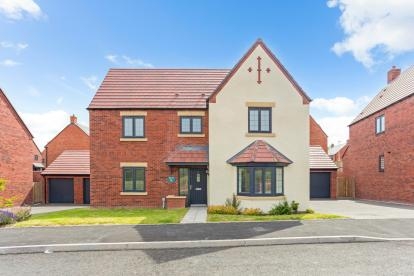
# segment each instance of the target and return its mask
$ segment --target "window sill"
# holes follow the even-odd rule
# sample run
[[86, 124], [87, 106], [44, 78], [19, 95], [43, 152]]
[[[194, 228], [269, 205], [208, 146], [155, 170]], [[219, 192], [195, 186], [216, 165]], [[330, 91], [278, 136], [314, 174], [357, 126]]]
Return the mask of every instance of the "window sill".
[[146, 141], [149, 139], [145, 138], [120, 138], [120, 141], [125, 142], [141, 142]]
[[241, 200], [286, 200], [286, 197], [284, 195], [272, 196], [240, 196], [240, 195], [236, 197]]
[[171, 195], [167, 195], [166, 198], [182, 199], [186, 199], [188, 197], [184, 196], [179, 196]]
[[246, 135], [244, 136], [249, 137], [276, 137], [276, 134], [274, 133], [246, 133]]
[[121, 192], [120, 195], [125, 196], [145, 196], [149, 194], [146, 192]]
[[205, 137], [205, 134], [178, 134], [177, 137]]

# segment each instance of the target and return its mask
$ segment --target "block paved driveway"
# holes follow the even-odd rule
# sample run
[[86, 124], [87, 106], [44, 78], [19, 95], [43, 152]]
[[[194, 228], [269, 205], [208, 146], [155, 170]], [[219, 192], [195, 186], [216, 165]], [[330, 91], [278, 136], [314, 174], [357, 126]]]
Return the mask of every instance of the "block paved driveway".
[[408, 205], [388, 203], [374, 201], [358, 200], [311, 200], [310, 203], [311, 208], [317, 212], [322, 213], [335, 214], [344, 216], [355, 219], [369, 219], [414, 218], [414, 205]]

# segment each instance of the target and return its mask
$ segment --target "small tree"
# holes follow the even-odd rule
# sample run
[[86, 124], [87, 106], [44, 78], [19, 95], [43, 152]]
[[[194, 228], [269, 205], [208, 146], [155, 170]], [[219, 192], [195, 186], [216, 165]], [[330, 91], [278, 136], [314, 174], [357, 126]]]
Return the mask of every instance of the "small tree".
[[6, 187], [6, 180], [2, 178], [0, 178], [0, 203], [0, 208], [6, 207], [10, 207], [13, 206], [14, 201], [16, 198], [14, 197], [6, 198], [3, 196], [1, 194], [5, 191]]

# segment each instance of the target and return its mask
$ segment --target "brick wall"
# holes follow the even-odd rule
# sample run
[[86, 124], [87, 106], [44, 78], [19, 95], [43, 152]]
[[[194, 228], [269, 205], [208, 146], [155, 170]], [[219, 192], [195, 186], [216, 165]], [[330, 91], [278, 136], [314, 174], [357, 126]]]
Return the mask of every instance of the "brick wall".
[[[393, 105], [382, 111], [376, 113], [350, 127], [349, 147], [343, 159], [344, 171], [345, 175], [355, 176], [356, 186], [356, 198], [399, 202], [414, 203], [414, 95], [401, 102]], [[375, 118], [385, 113], [385, 132], [378, 135], [375, 134]], [[378, 165], [378, 158], [382, 153], [385, 157], [385, 172], [379, 172]]]
[[81, 129], [75, 124], [71, 123], [46, 145], [45, 150], [43, 154], [46, 161], [46, 167], [50, 165], [64, 150], [89, 150], [89, 136]]
[[[178, 195], [178, 183], [170, 184], [166, 180], [167, 176], [172, 175], [176, 177], [178, 182], [178, 169], [167, 166], [164, 161], [170, 152], [179, 144], [208, 145], [208, 111], [203, 118], [203, 132], [206, 137], [177, 137], [179, 130], [179, 118], [176, 110], [147, 110], [147, 115], [145, 119], [145, 135], [149, 141], [141, 142], [121, 142], [122, 130], [122, 120], [119, 110], [90, 110], [90, 125], [91, 149], [91, 206], [125, 206], [162, 207], [162, 198], [168, 195]], [[147, 162], [148, 166], [146, 170], [146, 187], [147, 195], [119, 195], [122, 191], [122, 170], [119, 162]]]
[[30, 204], [32, 200], [31, 195], [31, 191], [33, 179], [32, 167], [33, 157], [33, 142], [13, 113], [6, 101], [1, 91], [0, 93], [0, 174], [0, 178], [6, 179], [7, 183], [6, 189], [2, 194], [3, 196], [8, 197], [16, 196], [15, 205], [20, 205], [24, 203]]
[[312, 116], [309, 116], [310, 124], [310, 145], [318, 145], [322, 147], [327, 154], [328, 149], [327, 146], [327, 136], [320, 126], [319, 125], [313, 118]]

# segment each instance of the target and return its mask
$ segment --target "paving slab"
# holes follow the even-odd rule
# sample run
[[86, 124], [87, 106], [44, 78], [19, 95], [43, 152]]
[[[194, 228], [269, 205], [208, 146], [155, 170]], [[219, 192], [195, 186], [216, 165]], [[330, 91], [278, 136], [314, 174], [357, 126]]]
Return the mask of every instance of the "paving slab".
[[31, 209], [31, 213], [33, 214], [37, 214], [48, 213], [58, 211], [68, 210], [80, 208], [89, 208], [89, 205], [79, 205], [69, 204], [71, 205], [65, 204], [52, 204], [50, 205], [44, 205], [32, 206]]
[[181, 221], [181, 223], [206, 223], [207, 221], [207, 207], [205, 206], [191, 206], [186, 214]]
[[355, 219], [391, 219], [410, 218], [414, 218], [414, 205], [408, 205], [364, 200], [310, 200], [310, 207], [319, 213], [335, 214], [344, 216]]

